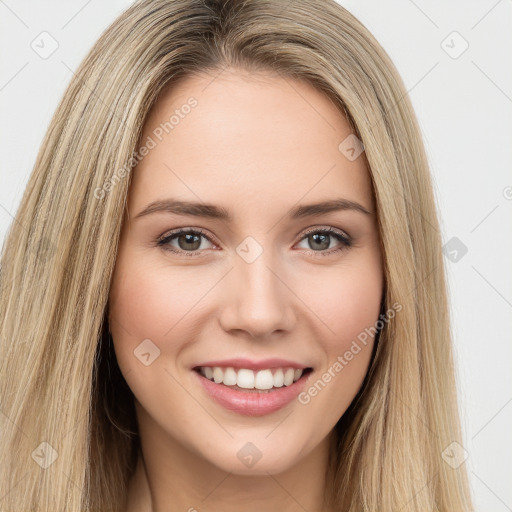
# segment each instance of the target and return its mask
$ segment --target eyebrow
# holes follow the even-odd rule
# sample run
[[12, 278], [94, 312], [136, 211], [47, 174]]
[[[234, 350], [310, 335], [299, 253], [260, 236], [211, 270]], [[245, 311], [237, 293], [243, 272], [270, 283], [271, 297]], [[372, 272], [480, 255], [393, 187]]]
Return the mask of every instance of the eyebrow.
[[[229, 211], [222, 207], [211, 204], [195, 202], [182, 201], [171, 199], [153, 201], [149, 204], [134, 217], [139, 218], [155, 213], [170, 213], [174, 214], [217, 219], [229, 222], [233, 222], [233, 217]], [[357, 202], [341, 198], [296, 207], [288, 212], [288, 217], [292, 219], [296, 219], [329, 213], [335, 211], [340, 211], [353, 210], [368, 215], [374, 214]]]

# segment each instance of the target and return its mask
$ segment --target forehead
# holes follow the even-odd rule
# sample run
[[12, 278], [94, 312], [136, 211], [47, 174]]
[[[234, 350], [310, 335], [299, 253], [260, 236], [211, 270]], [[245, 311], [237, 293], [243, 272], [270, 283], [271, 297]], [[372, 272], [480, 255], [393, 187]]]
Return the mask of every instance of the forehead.
[[292, 205], [303, 197], [308, 201], [343, 196], [361, 203], [369, 209], [373, 209], [371, 185], [364, 155], [351, 162], [339, 149], [339, 144], [351, 134], [351, 127], [340, 111], [328, 97], [308, 83], [269, 73], [250, 74], [242, 71], [226, 70], [220, 73], [215, 72], [189, 76], [166, 88], [147, 116], [140, 145], [152, 146], [134, 170], [130, 196], [130, 208], [142, 208], [146, 202], [171, 196], [181, 199], [229, 204], [235, 202], [258, 207], [263, 197], [266, 203]]

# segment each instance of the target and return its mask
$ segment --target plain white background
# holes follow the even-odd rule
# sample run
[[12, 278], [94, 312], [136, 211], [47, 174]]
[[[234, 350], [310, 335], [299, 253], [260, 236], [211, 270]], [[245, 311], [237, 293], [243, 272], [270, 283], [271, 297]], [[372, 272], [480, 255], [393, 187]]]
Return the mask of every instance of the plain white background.
[[[508, 0], [456, 1], [396, 0], [381, 2], [374, 0], [340, 0], [342, 4], [365, 24], [390, 55], [402, 76], [418, 116], [432, 170], [447, 263], [461, 411], [465, 441], [464, 448], [477, 511], [500, 512], [512, 510], [511, 461], [512, 403], [512, 267], [512, 172], [512, 69], [510, 65], [512, 42], [512, 2]], [[0, 0], [0, 128], [0, 240], [4, 239], [30, 175], [40, 143], [56, 106], [74, 71], [94, 42], [113, 19], [133, 2], [129, 0], [18, 1]], [[50, 52], [53, 38], [59, 45], [49, 57], [43, 58], [33, 49], [45, 37], [45, 49]]]

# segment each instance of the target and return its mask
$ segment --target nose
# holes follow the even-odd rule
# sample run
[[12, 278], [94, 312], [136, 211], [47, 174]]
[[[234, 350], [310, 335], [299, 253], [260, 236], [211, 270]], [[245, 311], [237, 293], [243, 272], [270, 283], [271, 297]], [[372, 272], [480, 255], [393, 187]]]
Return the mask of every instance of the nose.
[[235, 260], [234, 267], [225, 280], [223, 293], [224, 301], [224, 306], [220, 316], [220, 323], [224, 330], [233, 334], [237, 331], [242, 331], [252, 338], [266, 339], [276, 332], [282, 333], [292, 329], [295, 319], [293, 308], [293, 294], [286, 282], [286, 277], [270, 256], [271, 251], [264, 251], [256, 260], [250, 263], [237, 256]]

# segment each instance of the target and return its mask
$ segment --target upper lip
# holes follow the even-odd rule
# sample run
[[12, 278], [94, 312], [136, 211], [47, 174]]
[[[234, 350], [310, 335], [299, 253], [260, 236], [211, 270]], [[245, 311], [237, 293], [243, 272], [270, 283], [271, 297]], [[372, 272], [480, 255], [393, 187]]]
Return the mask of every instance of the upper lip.
[[311, 368], [311, 366], [280, 358], [273, 358], [256, 361], [244, 358], [233, 358], [235, 359], [230, 359], [210, 361], [206, 361], [193, 366], [193, 368], [204, 367], [232, 367], [256, 370], [282, 368], [289, 367], [297, 369], [302, 369]]

